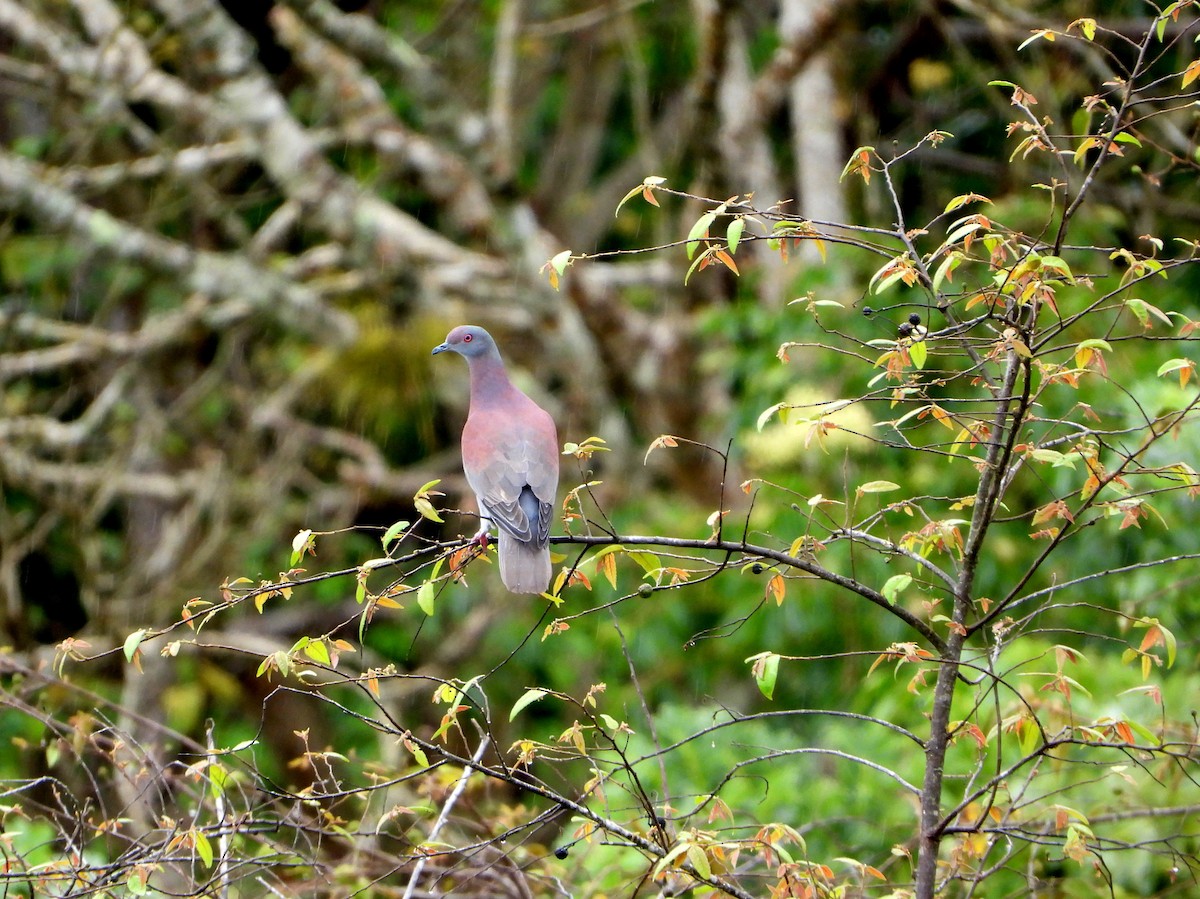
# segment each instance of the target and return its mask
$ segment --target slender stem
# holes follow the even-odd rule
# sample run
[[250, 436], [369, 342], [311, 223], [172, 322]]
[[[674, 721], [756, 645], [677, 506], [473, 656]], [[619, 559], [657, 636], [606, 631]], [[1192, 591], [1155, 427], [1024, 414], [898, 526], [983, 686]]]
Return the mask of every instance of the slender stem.
[[[955, 592], [951, 627], [935, 687], [920, 804], [920, 830], [915, 892], [917, 899], [932, 899], [936, 891], [938, 854], [944, 831], [941, 809], [945, 759], [951, 736], [949, 726], [958, 670], [967, 633], [964, 623], [971, 609], [974, 579], [983, 542], [999, 498], [1003, 471], [1007, 464], [1027, 405], [1027, 396], [1013, 397], [1013, 389], [1023, 366], [1020, 356], [1010, 351], [998, 404], [992, 421], [993, 434], [979, 481], [970, 529], [964, 548], [964, 557]], [[1030, 380], [1026, 371], [1026, 388]]]

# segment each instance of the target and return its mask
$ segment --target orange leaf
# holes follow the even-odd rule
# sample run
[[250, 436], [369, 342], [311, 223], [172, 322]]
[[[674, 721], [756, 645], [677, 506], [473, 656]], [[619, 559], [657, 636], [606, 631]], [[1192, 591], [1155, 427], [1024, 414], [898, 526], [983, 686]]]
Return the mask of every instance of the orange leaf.
[[577, 582], [582, 583], [587, 590], [591, 591], [592, 587], [590, 579], [582, 572], [577, 569], [570, 571], [566, 581], [566, 586], [569, 586]]
[[1152, 625], [1147, 629], [1142, 641], [1140, 648], [1143, 652], [1161, 642], [1161, 632], [1158, 625]]
[[786, 593], [786, 583], [783, 577], [776, 573], [767, 583], [767, 593], [775, 598], [777, 605], [781, 606]]

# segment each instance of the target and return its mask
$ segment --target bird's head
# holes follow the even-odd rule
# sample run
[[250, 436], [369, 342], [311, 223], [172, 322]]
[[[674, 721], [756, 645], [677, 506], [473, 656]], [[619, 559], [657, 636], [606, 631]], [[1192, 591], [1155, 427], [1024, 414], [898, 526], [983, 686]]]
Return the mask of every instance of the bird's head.
[[462, 325], [451, 330], [443, 343], [433, 348], [432, 353], [434, 355], [448, 351], [457, 353], [469, 359], [495, 351], [495, 344], [489, 333], [481, 327], [472, 325]]

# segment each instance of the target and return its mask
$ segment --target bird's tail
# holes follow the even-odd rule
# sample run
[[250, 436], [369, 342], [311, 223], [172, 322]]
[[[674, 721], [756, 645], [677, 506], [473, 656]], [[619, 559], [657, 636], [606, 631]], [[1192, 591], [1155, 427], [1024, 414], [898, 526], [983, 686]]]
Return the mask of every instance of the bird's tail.
[[498, 551], [501, 579], [510, 592], [520, 594], [528, 593], [535, 594], [546, 592], [549, 588], [552, 569], [548, 544], [539, 547], [533, 543], [523, 542], [502, 530], [498, 533]]

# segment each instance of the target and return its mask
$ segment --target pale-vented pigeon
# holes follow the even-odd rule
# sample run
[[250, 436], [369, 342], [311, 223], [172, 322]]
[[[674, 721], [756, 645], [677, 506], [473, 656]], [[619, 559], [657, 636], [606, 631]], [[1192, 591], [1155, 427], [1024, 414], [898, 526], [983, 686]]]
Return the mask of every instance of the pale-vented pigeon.
[[493, 338], [481, 327], [466, 325], [452, 329], [444, 342], [433, 349], [431, 353], [456, 352], [467, 360], [470, 378], [469, 412], [462, 434], [463, 465], [468, 483], [476, 495], [482, 525], [476, 537], [483, 540], [491, 523], [497, 529], [501, 580], [512, 593], [539, 593], [547, 591], [552, 573], [548, 542], [560, 467], [556, 428], [550, 415], [511, 383]]

